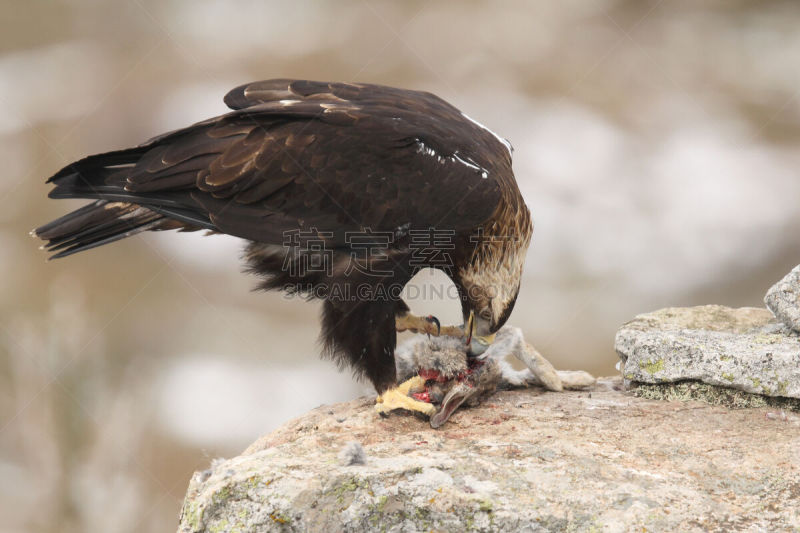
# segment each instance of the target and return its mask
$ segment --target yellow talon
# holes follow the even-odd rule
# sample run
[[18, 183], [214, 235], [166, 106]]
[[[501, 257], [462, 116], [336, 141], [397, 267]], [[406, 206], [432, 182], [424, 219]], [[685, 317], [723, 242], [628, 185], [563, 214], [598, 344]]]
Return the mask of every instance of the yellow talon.
[[381, 395], [376, 398], [375, 410], [379, 413], [387, 413], [395, 409], [405, 409], [411, 411], [417, 411], [429, 416], [435, 413], [436, 409], [432, 404], [420, 401], [410, 397], [408, 393], [417, 392], [424, 390], [425, 380], [419, 376], [415, 376], [394, 388], [386, 391]]
[[425, 389], [425, 379], [418, 375], [407, 380], [398, 386], [396, 390], [407, 396], [409, 393], [420, 392]]

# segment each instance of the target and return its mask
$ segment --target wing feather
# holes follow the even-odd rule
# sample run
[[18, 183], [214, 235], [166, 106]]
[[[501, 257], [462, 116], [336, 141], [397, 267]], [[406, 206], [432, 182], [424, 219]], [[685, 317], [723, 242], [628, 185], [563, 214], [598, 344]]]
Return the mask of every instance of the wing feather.
[[[347, 232], [370, 228], [376, 231], [393, 231], [401, 227], [471, 229], [489, 218], [500, 200], [500, 187], [512, 176], [510, 155], [496, 138], [465, 118], [458, 110], [432, 94], [365, 84], [330, 83], [279, 79], [250, 83], [231, 90], [224, 99], [233, 112], [155, 138], [133, 150], [76, 163], [99, 166], [98, 182], [91, 184], [91, 197], [139, 203], [161, 214], [257, 241], [281, 244], [284, 231], [313, 228], [334, 233], [333, 242], [341, 246]], [[54, 179], [77, 179], [76, 174], [63, 170]], [[106, 160], [120, 166], [104, 167]]]

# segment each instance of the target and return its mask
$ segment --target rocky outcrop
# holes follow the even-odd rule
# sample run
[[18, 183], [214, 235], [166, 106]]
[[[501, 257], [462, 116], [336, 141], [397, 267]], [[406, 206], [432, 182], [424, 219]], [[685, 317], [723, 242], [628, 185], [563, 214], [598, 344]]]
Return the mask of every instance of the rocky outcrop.
[[[704, 399], [711, 402], [741, 407], [769, 404], [800, 410], [800, 293], [800, 265], [766, 292], [765, 301], [769, 308], [731, 308], [713, 305], [688, 308], [669, 308], [638, 316], [621, 327], [615, 338], [615, 348], [621, 360], [621, 370], [627, 386], [637, 388], [637, 393], [652, 398]], [[757, 396], [751, 397], [730, 391], [738, 391]]]
[[734, 309], [721, 306], [710, 305], [690, 308], [669, 308], [638, 316], [619, 330], [616, 336], [615, 347], [622, 361], [622, 375], [633, 384], [664, 384], [690, 380], [772, 397], [800, 398], [800, 336], [778, 320], [767, 309], [749, 308]]
[[[597, 380], [583, 373], [560, 373], [514, 332], [498, 336], [498, 359], [486, 358], [480, 367], [447, 372], [447, 347], [424, 339], [397, 352], [407, 375], [432, 371], [464, 387], [480, 385], [461, 376], [496, 367], [496, 378], [473, 407], [449, 411], [446, 425], [434, 430], [425, 417], [400, 410], [379, 417], [371, 397], [316, 409], [255, 442], [240, 457], [215, 461], [209, 469], [193, 475], [183, 506], [178, 533], [229, 531], [401, 531], [800, 531], [800, 415], [790, 410], [800, 407], [800, 334], [797, 329], [798, 268], [767, 294], [768, 309], [710, 306], [666, 309], [638, 316], [619, 330], [615, 339], [623, 377]], [[516, 354], [526, 369], [515, 370], [502, 359], [508, 354]], [[542, 387], [494, 392], [498, 389], [533, 385]], [[454, 360], [462, 363], [463, 347], [457, 345]], [[435, 354], [421, 359], [415, 350]], [[566, 390], [571, 386], [588, 387], [582, 391]]]
[[771, 288], [767, 293], [764, 300], [767, 307], [774, 313], [777, 318], [796, 332], [800, 332], [800, 264]]
[[553, 393], [535, 389], [499, 392], [477, 407], [457, 411], [442, 429], [432, 430], [426, 420], [405, 414], [380, 418], [373, 410], [373, 399], [364, 398], [342, 404], [320, 407], [257, 441], [239, 457], [215, 462], [210, 469], [194, 474], [184, 503], [179, 531], [183, 533], [222, 531], [625, 531], [790, 530], [800, 527], [800, 464], [797, 459], [800, 416], [764, 409], [734, 410], [697, 403], [650, 401], [621, 391], [621, 380], [601, 380], [591, 391]]

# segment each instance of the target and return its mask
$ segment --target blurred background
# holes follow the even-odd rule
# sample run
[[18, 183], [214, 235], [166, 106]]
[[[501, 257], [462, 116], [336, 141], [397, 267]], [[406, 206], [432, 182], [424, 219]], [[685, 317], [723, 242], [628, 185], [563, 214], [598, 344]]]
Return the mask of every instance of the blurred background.
[[[433, 91], [513, 142], [515, 174], [536, 222], [520, 297], [511, 320], [558, 367], [614, 374], [614, 330], [636, 314], [662, 307], [712, 303], [759, 307], [765, 290], [800, 260], [800, 97], [800, 3], [788, 1], [621, 1], [387, 2], [359, 0], [333, 2], [228, 0], [3, 1], [0, 23], [0, 289], [0, 532], [173, 531], [189, 477], [215, 457], [235, 455], [259, 436], [312, 407], [372, 393], [318, 357], [318, 304], [250, 291], [256, 280], [240, 273], [239, 240], [190, 234], [147, 234], [48, 264], [27, 231], [82, 204], [48, 200], [45, 179], [64, 165], [85, 155], [135, 145], [154, 135], [224, 112], [223, 93], [242, 82], [274, 77], [372, 82]], [[434, 313], [447, 323], [460, 321], [457, 302], [436, 296], [449, 281], [423, 271], [408, 301], [417, 313]]]

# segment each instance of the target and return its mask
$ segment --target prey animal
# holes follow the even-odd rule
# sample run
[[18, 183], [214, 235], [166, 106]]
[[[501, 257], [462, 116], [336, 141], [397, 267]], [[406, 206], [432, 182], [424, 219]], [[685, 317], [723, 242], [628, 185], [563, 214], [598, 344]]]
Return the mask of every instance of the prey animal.
[[[561, 391], [565, 389], [583, 389], [595, 385], [596, 379], [584, 371], [557, 371], [538, 351], [525, 341], [519, 328], [504, 326], [497, 334], [495, 342], [479, 356], [465, 358], [468, 349], [463, 338], [445, 336], [432, 338], [418, 336], [399, 346], [396, 352], [398, 376], [404, 381], [402, 387], [407, 396], [406, 405], [398, 407], [428, 415], [432, 427], [437, 428], [444, 424], [460, 406], [475, 406], [497, 391], [534, 386], [540, 386], [552, 391]], [[375, 409], [382, 414], [387, 414], [399, 406], [386, 406], [379, 403]], [[507, 361], [511, 355], [524, 365], [523, 369], [517, 370]]]
[[[512, 171], [512, 148], [508, 142], [439, 97], [429, 93], [370, 84], [274, 79], [237, 86], [223, 98], [232, 111], [153, 138], [137, 146], [89, 156], [65, 166], [51, 177], [51, 198], [86, 198], [90, 203], [34, 230], [57, 259], [152, 230], [206, 231], [232, 235], [246, 240], [247, 270], [261, 277], [263, 290], [280, 289], [322, 300], [322, 338], [325, 355], [372, 382], [384, 406], [403, 402], [406, 395], [399, 391], [395, 364], [396, 330], [464, 336], [468, 354], [477, 355], [486, 349], [510, 316], [519, 293], [522, 268], [534, 226]], [[442, 327], [434, 317], [415, 316], [399, 295], [409, 280], [424, 267], [444, 270], [458, 289], [463, 321], [461, 326]]]

